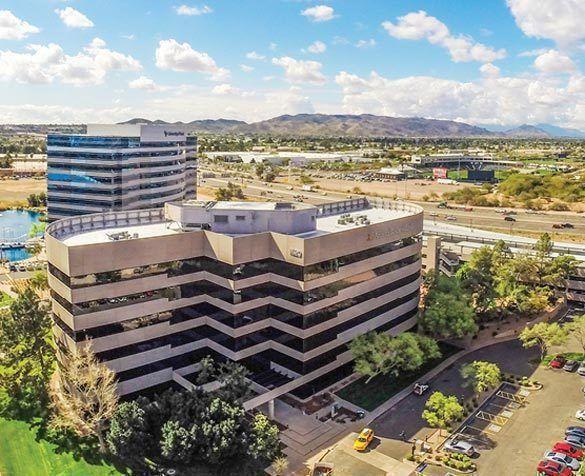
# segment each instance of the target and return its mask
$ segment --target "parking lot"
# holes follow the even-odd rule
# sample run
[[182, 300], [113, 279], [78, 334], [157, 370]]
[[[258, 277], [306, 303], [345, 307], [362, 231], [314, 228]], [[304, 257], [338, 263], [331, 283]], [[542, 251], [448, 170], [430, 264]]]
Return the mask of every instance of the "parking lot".
[[[551, 449], [557, 441], [562, 441], [565, 428], [572, 425], [579, 425], [579, 421], [574, 417], [576, 411], [584, 406], [584, 397], [581, 389], [585, 383], [585, 378], [575, 373], [569, 373], [562, 370], [554, 370], [540, 367], [535, 373], [534, 378], [545, 385], [541, 391], [533, 391], [526, 398], [525, 406], [513, 410], [505, 422], [500, 419], [501, 428], [495, 432], [486, 421], [480, 425], [475, 417], [469, 426], [470, 437], [482, 439], [485, 444], [480, 448], [481, 454], [477, 461], [479, 475], [506, 475], [531, 476], [535, 474], [536, 467], [545, 452]], [[489, 403], [487, 408], [494, 412], [505, 401], [498, 399]], [[481, 432], [473, 434], [478, 423]], [[475, 440], [469, 440], [475, 444]]]
[[[484, 360], [496, 362], [504, 372], [532, 378], [544, 384], [543, 390], [532, 390], [528, 394], [522, 393], [519, 387], [506, 384], [500, 389], [500, 393], [489, 399], [475, 412], [473, 417], [464, 423], [463, 436], [479, 450], [480, 454], [475, 460], [478, 466], [477, 476], [534, 476], [540, 458], [558, 441], [563, 441], [565, 427], [579, 424], [574, 415], [577, 410], [585, 407], [585, 399], [581, 390], [585, 384], [585, 378], [577, 374], [537, 366], [538, 353], [536, 349], [523, 349], [518, 341], [511, 341], [486, 348], [469, 355], [439, 375], [431, 384], [431, 392], [436, 390], [465, 399], [471, 396], [471, 388], [464, 387], [459, 371], [461, 364], [474, 360]], [[404, 431], [406, 440], [423, 439], [432, 432], [421, 417], [426, 398], [411, 395], [373, 422], [372, 426], [381, 441], [376, 451], [398, 459], [410, 453], [411, 444], [401, 439], [400, 434]], [[444, 476], [448, 471], [430, 466], [423, 474]]]

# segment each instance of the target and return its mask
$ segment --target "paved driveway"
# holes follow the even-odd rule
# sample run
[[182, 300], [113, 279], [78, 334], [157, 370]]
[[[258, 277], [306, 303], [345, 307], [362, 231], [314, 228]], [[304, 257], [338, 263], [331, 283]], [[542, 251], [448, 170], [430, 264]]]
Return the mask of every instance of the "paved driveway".
[[[441, 373], [432, 381], [429, 393], [421, 397], [410, 395], [371, 423], [377, 436], [382, 437], [382, 442], [376, 450], [389, 456], [400, 459], [410, 452], [412, 445], [406, 441], [417, 438], [422, 439], [435, 430], [429, 428], [421, 416], [427, 399], [431, 392], [440, 391], [446, 394], [456, 395], [460, 398], [468, 398], [473, 394], [472, 390], [463, 386], [464, 382], [460, 375], [460, 365], [476, 360], [484, 360], [497, 363], [502, 371], [522, 375], [531, 376], [535, 371], [537, 367], [532, 361], [538, 357], [538, 352], [534, 349], [524, 349], [518, 341], [510, 341], [490, 346], [469, 354]], [[404, 431], [404, 441], [400, 436]], [[491, 476], [496, 473], [485, 473]], [[444, 474], [439, 470], [437, 474]]]

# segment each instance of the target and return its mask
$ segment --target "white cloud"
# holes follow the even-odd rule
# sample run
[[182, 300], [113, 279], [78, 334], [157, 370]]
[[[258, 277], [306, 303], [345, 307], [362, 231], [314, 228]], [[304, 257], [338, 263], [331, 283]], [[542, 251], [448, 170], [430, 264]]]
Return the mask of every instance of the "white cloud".
[[463, 82], [427, 76], [418, 76], [395, 79], [384, 78], [373, 71], [369, 77], [362, 77], [342, 71], [334, 80], [342, 88], [344, 112], [353, 114], [366, 113], [392, 116], [423, 117], [458, 120], [474, 124], [501, 124], [544, 123], [563, 124], [569, 127], [585, 128], [585, 81], [580, 88], [579, 81], [562, 82], [558, 79], [545, 76], [525, 77], [492, 77], [472, 82]]
[[278, 47], [277, 43], [271, 42], [269, 45], [269, 50], [272, 51], [276, 51], [276, 50]]
[[246, 53], [246, 58], [248, 59], [260, 61], [266, 59], [266, 57], [265, 56], [260, 54], [255, 51], [251, 51], [251, 52]]
[[413, 40], [426, 40], [430, 43], [444, 47], [448, 50], [454, 62], [465, 62], [476, 61], [484, 63], [489, 63], [505, 57], [507, 52], [503, 49], [495, 50], [493, 48], [477, 42], [467, 36], [453, 36], [446, 25], [436, 18], [422, 11], [412, 12], [399, 18], [396, 24], [386, 21], [381, 24], [391, 36], [398, 39]]
[[551, 49], [537, 57], [534, 62], [535, 68], [544, 73], [548, 73], [552, 74], [559, 73], [570, 73], [576, 71], [576, 66], [569, 56], [563, 54], [556, 50]]
[[327, 48], [326, 44], [318, 40], [314, 42], [307, 48], [310, 53], [316, 54], [320, 54], [325, 52]]
[[307, 61], [299, 60], [289, 57], [272, 58], [273, 64], [284, 68], [286, 79], [292, 83], [302, 83], [323, 84], [327, 81], [321, 70], [322, 64], [315, 61]]
[[360, 40], [354, 45], [358, 48], [364, 48], [373, 47], [377, 45], [376, 41], [372, 38], [367, 40], [363, 39]]
[[517, 55], [520, 57], [533, 57], [541, 55], [549, 50], [546, 48], [538, 48], [540, 49], [535, 49], [521, 52]]
[[176, 7], [175, 6], [175, 10], [178, 15], [193, 16], [198, 16], [214, 12], [212, 8], [206, 5], [200, 7], [188, 6], [183, 4], [183, 5]]
[[239, 93], [239, 89], [235, 88], [231, 85], [226, 83], [222, 84], [220, 84], [215, 86], [212, 90], [212, 93], [218, 95], [222, 95], [235, 94]]
[[219, 67], [213, 59], [207, 53], [194, 50], [189, 43], [178, 43], [175, 39], [160, 40], [155, 54], [156, 60], [156, 66], [164, 70], [170, 70], [184, 72], [198, 72], [208, 74], [211, 79], [219, 81], [226, 79], [229, 75], [229, 70]]
[[25, 38], [31, 34], [38, 33], [40, 29], [17, 17], [10, 11], [6, 10], [0, 10], [0, 40], [20, 40]]
[[500, 68], [496, 66], [491, 63], [487, 63], [482, 65], [479, 69], [482, 74], [486, 77], [491, 78], [498, 77], [500, 74]]
[[331, 20], [335, 17], [334, 10], [332, 7], [325, 5], [316, 5], [318, 6], [311, 7], [301, 11], [301, 15], [305, 16], [311, 20], [315, 22], [323, 22]]
[[133, 34], [125, 34], [127, 35], [122, 35], [121, 34], [122, 38], [129, 40], [133, 40], [135, 39], [135, 35]]
[[70, 28], [81, 28], [81, 29], [94, 27], [94, 23], [85, 15], [77, 10], [69, 6], [63, 9], [56, 9], [55, 11], [59, 16], [65, 25]]
[[115, 70], [134, 71], [141, 69], [140, 63], [131, 56], [107, 49], [103, 40], [96, 38], [80, 52], [73, 56], [67, 55], [59, 45], [52, 43], [45, 45], [27, 45], [25, 53], [18, 53], [11, 51], [0, 51], [0, 80], [34, 84], [49, 83], [57, 80], [65, 84], [80, 86], [99, 84], [103, 82], [108, 72]]
[[254, 71], [254, 67], [244, 64], [240, 64], [240, 67], [241, 71], [246, 72], [244, 73], [249, 73], [253, 71]]
[[134, 80], [133, 80], [128, 83], [129, 88], [134, 89], [144, 90], [150, 92], [157, 92], [162, 91], [168, 89], [168, 88], [159, 85], [152, 79], [145, 76], [141, 76]]
[[567, 46], [585, 40], [585, 4], [584, 0], [506, 0], [517, 24], [524, 34], [530, 37], [550, 39], [561, 45]]

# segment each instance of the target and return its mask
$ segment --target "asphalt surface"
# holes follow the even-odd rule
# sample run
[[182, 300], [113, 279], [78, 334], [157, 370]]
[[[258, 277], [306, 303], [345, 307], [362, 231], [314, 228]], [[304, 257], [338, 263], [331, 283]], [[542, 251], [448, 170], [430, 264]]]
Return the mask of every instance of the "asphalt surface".
[[411, 445], [401, 439], [401, 432], [405, 433], [404, 440], [411, 440], [415, 438], [423, 439], [435, 430], [429, 428], [421, 416], [428, 396], [434, 391], [439, 391], [447, 395], [455, 395], [461, 399], [466, 399], [473, 395], [472, 389], [464, 386], [464, 381], [460, 374], [460, 369], [463, 364], [476, 360], [483, 360], [497, 363], [503, 372], [529, 376], [533, 374], [537, 366], [529, 362], [538, 357], [538, 352], [534, 349], [524, 349], [517, 340], [493, 345], [479, 350], [468, 355], [458, 361], [451, 367], [441, 373], [432, 381], [428, 392], [422, 396], [410, 395], [390, 410], [371, 423], [376, 435], [389, 439], [379, 450], [395, 458], [401, 458], [410, 451]]

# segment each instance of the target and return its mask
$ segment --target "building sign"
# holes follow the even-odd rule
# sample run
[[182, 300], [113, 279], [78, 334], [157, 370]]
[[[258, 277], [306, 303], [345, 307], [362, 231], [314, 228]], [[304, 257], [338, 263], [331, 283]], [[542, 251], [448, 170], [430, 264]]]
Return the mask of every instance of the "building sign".
[[303, 256], [303, 255], [302, 251], [295, 249], [290, 249], [290, 255], [293, 257], [298, 258], [302, 258]]
[[447, 178], [447, 168], [433, 168], [433, 178], [436, 179], [443, 179]]

